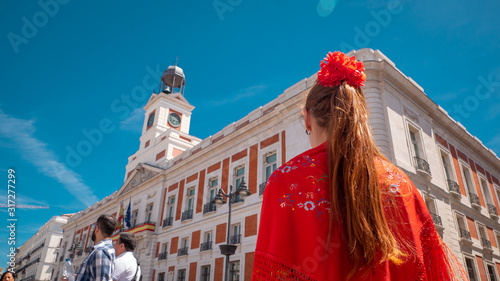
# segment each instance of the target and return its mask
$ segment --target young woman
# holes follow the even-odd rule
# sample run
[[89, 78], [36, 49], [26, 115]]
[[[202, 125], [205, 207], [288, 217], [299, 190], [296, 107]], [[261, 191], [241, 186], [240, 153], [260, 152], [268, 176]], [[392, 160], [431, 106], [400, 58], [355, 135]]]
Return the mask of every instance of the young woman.
[[267, 183], [264, 196], [253, 270], [253, 280], [458, 280], [457, 274], [466, 280], [464, 271], [437, 234], [432, 219], [422, 198], [408, 177], [384, 157], [376, 147], [368, 122], [368, 114], [362, 88], [365, 78], [363, 63], [340, 52], [328, 53], [322, 64], [315, 84], [308, 94], [303, 112], [306, 129], [312, 148], [289, 161], [273, 173]]
[[1, 281], [12, 281], [16, 280], [14, 278], [14, 274], [11, 272], [7, 271], [5, 272], [4, 272], [1, 278]]

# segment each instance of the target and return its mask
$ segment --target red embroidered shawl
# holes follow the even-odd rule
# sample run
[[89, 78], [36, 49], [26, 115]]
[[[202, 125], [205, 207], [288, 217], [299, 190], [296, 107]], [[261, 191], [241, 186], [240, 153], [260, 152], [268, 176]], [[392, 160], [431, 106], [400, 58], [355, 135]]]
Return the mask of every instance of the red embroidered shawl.
[[[262, 210], [254, 262], [252, 280], [345, 280], [351, 268], [347, 246], [343, 239], [342, 226], [337, 223], [333, 224], [329, 249], [326, 251], [330, 207], [329, 192], [329, 181], [327, 175], [327, 156], [325, 144], [307, 151], [291, 160], [274, 172], [268, 180], [263, 199]], [[456, 267], [462, 277], [466, 275], [458, 262], [440, 238], [436, 231], [430, 214], [420, 194], [406, 175], [395, 166], [382, 159], [376, 161], [386, 216], [390, 228], [399, 231], [402, 240], [415, 250], [405, 257], [405, 262], [399, 266], [387, 261], [379, 263], [365, 275], [358, 273], [350, 280], [455, 280], [456, 276], [451, 267]], [[397, 210], [398, 219], [394, 216]]]

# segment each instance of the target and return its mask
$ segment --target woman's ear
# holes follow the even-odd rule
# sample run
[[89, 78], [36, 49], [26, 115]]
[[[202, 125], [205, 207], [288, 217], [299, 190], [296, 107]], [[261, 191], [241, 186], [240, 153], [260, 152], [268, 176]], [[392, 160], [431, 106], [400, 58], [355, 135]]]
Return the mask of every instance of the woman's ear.
[[307, 131], [311, 131], [311, 115], [308, 110], [303, 109], [305, 110], [303, 110], [304, 118], [305, 127]]

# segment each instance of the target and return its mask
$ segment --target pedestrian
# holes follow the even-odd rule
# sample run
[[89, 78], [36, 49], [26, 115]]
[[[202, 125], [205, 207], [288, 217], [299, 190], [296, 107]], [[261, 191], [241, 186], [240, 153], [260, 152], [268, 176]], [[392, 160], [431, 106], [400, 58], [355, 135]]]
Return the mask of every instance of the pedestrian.
[[[118, 224], [117, 219], [111, 215], [103, 214], [97, 219], [96, 223], [92, 226], [93, 230], [91, 238], [94, 242], [93, 250], [81, 265], [79, 271], [76, 275], [75, 281], [112, 281], [112, 276], [114, 268], [115, 258], [115, 251], [113, 247], [111, 237]], [[65, 281], [68, 279], [64, 277], [61, 279]]]
[[133, 252], [136, 246], [136, 239], [134, 235], [127, 232], [122, 232], [114, 244], [115, 254], [116, 252], [117, 257], [115, 261], [115, 269], [112, 276], [114, 281], [138, 281], [141, 274], [140, 265], [139, 267], [138, 260], [134, 257]]
[[457, 274], [467, 280], [460, 264], [443, 242], [435, 229], [431, 216], [420, 194], [408, 177], [379, 152], [369, 127], [368, 112], [362, 87], [366, 78], [363, 63], [340, 52], [327, 54], [317, 75], [317, 80], [307, 96], [303, 113], [304, 125], [312, 148], [290, 160], [271, 175], [265, 188], [253, 268], [253, 280], [458, 280]]
[[3, 273], [1, 278], [0, 280], [3, 281], [15, 281], [15, 278], [14, 273], [10, 272], [11, 271], [7, 271]]

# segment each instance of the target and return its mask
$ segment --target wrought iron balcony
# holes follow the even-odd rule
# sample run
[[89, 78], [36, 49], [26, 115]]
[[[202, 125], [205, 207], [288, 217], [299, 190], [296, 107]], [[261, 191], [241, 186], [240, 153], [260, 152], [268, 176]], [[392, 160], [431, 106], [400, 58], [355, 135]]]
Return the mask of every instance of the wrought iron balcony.
[[447, 183], [449, 188], [449, 192], [456, 193], [456, 194], [460, 194], [460, 188], [458, 184], [459, 183], [455, 183], [457, 182], [451, 180], [447, 180]]
[[86, 251], [84, 251], [88, 254], [89, 254], [93, 251], [93, 247], [87, 247]]
[[482, 246], [485, 248], [491, 249], [492, 248], [491, 243], [488, 239], [486, 239], [482, 238], [481, 241]]
[[169, 217], [163, 220], [163, 227], [172, 226], [173, 222], [173, 217]]
[[241, 234], [237, 234], [237, 235], [230, 236], [230, 243], [228, 244], [240, 244], [241, 242]]
[[177, 254], [177, 256], [183, 256], [188, 255], [188, 247], [182, 247], [184, 248], [179, 248]]
[[78, 250], [76, 254], [77, 256], [81, 256], [83, 254], [83, 250]]
[[266, 183], [265, 181], [264, 183], [260, 184], [259, 187], [259, 195], [263, 195], [264, 191], [265, 191]]
[[167, 259], [167, 252], [162, 252], [164, 253], [160, 253], [158, 256], [158, 260], [163, 260]]
[[431, 175], [430, 168], [430, 167], [427, 161], [421, 158], [415, 157], [414, 156], [415, 160], [417, 169], [418, 170], [422, 171], [426, 173], [430, 176]]
[[470, 232], [460, 228], [459, 231], [460, 229], [460, 237], [467, 240], [471, 241], [471, 237]]
[[241, 197], [237, 194], [235, 194], [231, 199], [231, 203], [233, 204], [237, 203], [244, 202], [244, 200], [240, 198]]
[[205, 204], [203, 208], [203, 214], [205, 214], [211, 212], [215, 212], [216, 210], [216, 205], [214, 203], [210, 202], [206, 204]]
[[473, 206], [476, 205], [480, 207], [481, 206], [480, 204], [480, 200], [478, 195], [473, 193], [469, 193], [469, 195], [470, 201]]
[[430, 214], [434, 223], [435, 224], [441, 226], [442, 226], [442, 221], [440, 216], [431, 212]]
[[61, 256], [59, 259], [60, 263], [61, 262], [64, 260], [64, 256]]
[[208, 242], [201, 243], [200, 247], [200, 251], [203, 251], [212, 250], [212, 243], [213, 243], [212, 241], [208, 241]]
[[181, 221], [188, 220], [188, 219], [192, 219], [193, 217], [193, 210], [188, 210], [184, 212], [183, 212], [181, 217]]
[[495, 206], [496, 205], [491, 204], [487, 204], [488, 211], [490, 215], [494, 216], [498, 216], [497, 210]]

